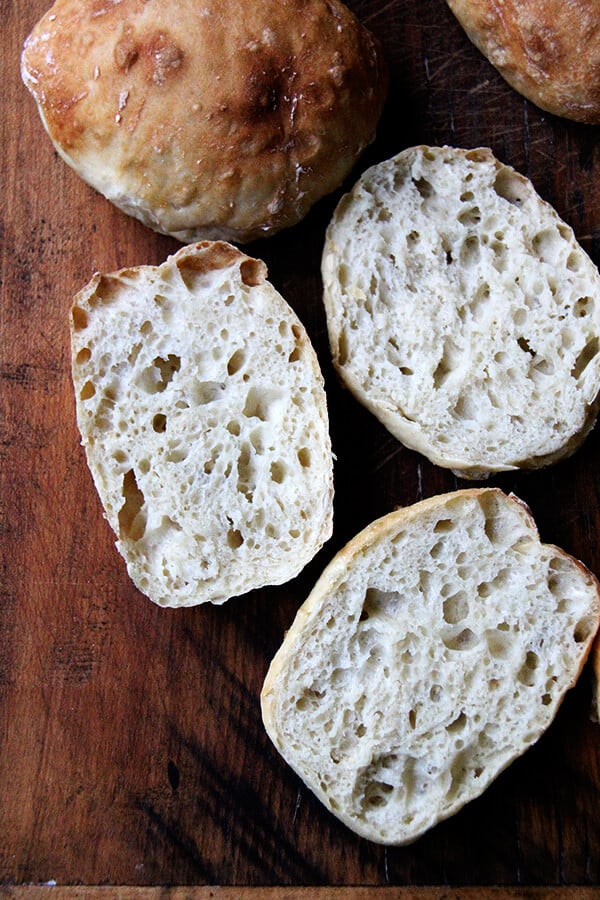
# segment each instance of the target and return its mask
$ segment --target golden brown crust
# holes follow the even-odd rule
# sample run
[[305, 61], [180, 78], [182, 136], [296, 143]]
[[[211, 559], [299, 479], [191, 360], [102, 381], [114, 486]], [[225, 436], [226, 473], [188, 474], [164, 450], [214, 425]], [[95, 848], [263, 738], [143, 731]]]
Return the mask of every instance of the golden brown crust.
[[447, 0], [448, 4], [473, 42], [505, 78], [510, 85], [541, 108], [554, 114], [587, 123], [600, 123], [600, 10], [597, 0]]
[[120, 206], [153, 227], [187, 240], [215, 236], [246, 241], [296, 223], [317, 199], [337, 187], [374, 134], [387, 88], [387, 76], [378, 42], [338, 0], [247, 0], [234, 6], [220, 0], [120, 0], [58, 0], [26, 40], [22, 61], [23, 79], [37, 101], [45, 125], [60, 153], [86, 180]]

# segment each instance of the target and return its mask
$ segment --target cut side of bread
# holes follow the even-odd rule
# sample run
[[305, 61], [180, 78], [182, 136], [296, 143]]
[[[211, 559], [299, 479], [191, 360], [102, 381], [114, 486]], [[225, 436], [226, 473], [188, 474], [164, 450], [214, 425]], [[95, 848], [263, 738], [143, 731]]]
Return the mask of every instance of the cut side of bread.
[[278, 751], [330, 811], [355, 832], [377, 843], [407, 844], [478, 796], [509, 763], [525, 751], [549, 727], [567, 690], [573, 686], [586, 660], [600, 620], [600, 586], [586, 567], [554, 546], [542, 544], [529, 510], [522, 502], [495, 489], [471, 489], [434, 497], [392, 513], [372, 523], [335, 556], [300, 609], [268, 671], [261, 696], [264, 725]]
[[333, 361], [343, 381], [402, 443], [466, 478], [485, 478], [492, 472], [550, 464], [576, 450], [593, 425], [600, 405], [600, 278], [597, 268], [576, 241], [572, 231], [536, 193], [530, 181], [495, 159], [490, 150], [414, 147], [367, 171], [348, 195], [341, 199], [328, 230], [322, 262], [325, 304]]
[[226, 243], [205, 243], [184, 248], [158, 267], [145, 266], [97, 276], [74, 298], [72, 310], [72, 366], [78, 422], [92, 476], [130, 575], [139, 589], [161, 606], [187, 606], [207, 602], [218, 603], [261, 586], [283, 583], [296, 576], [330, 536], [332, 528], [332, 459], [323, 378], [307, 333], [292, 309], [266, 279], [266, 266]]

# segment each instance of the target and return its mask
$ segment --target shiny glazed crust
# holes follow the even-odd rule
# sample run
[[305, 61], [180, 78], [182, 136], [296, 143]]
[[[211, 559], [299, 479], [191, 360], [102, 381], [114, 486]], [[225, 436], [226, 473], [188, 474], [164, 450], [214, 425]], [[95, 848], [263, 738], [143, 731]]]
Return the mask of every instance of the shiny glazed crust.
[[556, 115], [591, 124], [600, 122], [600, 16], [597, 0], [469, 0], [446, 0], [472, 41], [497, 69], [512, 87], [543, 109]]
[[377, 41], [338, 0], [263, 0], [251, 2], [144, 0], [58, 0], [26, 40], [22, 58], [22, 78], [34, 97], [46, 128], [59, 153], [84, 179], [122, 209], [155, 229], [186, 241], [212, 237], [248, 241], [298, 222], [318, 198], [336, 188], [374, 135], [387, 87], [387, 76]]

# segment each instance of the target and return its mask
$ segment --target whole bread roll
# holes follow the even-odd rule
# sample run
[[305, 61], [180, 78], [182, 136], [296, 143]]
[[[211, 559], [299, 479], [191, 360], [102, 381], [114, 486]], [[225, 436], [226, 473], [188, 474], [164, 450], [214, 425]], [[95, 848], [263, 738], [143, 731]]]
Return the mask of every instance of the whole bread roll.
[[556, 115], [587, 123], [600, 123], [600, 8], [597, 0], [447, 0], [448, 4], [472, 41], [511, 86], [541, 108]]
[[22, 78], [37, 102], [42, 120], [59, 154], [90, 184], [120, 208], [156, 230], [186, 242], [214, 237], [245, 242], [296, 224], [317, 200], [338, 186], [374, 135], [387, 88], [387, 72], [378, 42], [339, 0], [114, 0], [58, 0], [27, 37], [22, 57]]
[[207, 602], [218, 603], [261, 586], [284, 583], [298, 574], [332, 534], [332, 459], [324, 385], [316, 356], [300, 319], [266, 279], [266, 266], [226, 243], [204, 243], [183, 248], [159, 267], [144, 266], [96, 276], [74, 299], [72, 310], [72, 367], [78, 423], [92, 476], [132, 580], [141, 591], [160, 606], [190, 606]]
[[574, 452], [593, 426], [600, 404], [600, 273], [555, 211], [538, 196], [531, 182], [483, 148], [468, 150], [449, 147], [414, 147], [369, 169], [338, 205], [328, 229], [323, 256], [324, 301], [334, 364], [344, 382], [401, 442], [465, 478], [485, 478], [494, 472], [548, 465]]
[[523, 503], [495, 489], [461, 491], [431, 498], [374, 521], [334, 557], [303, 604], [270, 666], [262, 692], [263, 722], [278, 751], [327, 808], [352, 830], [375, 843], [407, 844], [481, 794], [505, 767], [532, 745], [551, 723], [566, 692], [575, 682], [589, 653], [600, 618], [600, 585], [583, 565], [554, 546], [541, 544], [532, 516]]

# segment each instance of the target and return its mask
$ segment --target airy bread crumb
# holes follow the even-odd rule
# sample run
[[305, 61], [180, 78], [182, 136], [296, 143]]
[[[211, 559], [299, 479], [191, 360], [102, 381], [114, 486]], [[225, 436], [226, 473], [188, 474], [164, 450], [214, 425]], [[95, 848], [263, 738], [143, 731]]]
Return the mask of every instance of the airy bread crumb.
[[332, 459], [323, 379], [307, 333], [292, 309], [266, 280], [266, 266], [226, 243], [204, 243], [181, 249], [159, 267], [146, 266], [95, 277], [75, 298], [72, 310], [73, 377], [79, 427], [95, 484], [134, 583], [155, 602], [164, 606], [186, 606], [207, 602], [218, 603], [263, 585], [282, 583], [297, 575], [330, 536], [332, 528]]
[[496, 471], [547, 465], [575, 451], [593, 425], [600, 405], [600, 274], [576, 240], [572, 231], [539, 196], [526, 178], [496, 160], [489, 150], [416, 147], [368, 170], [338, 206], [328, 230], [322, 263], [325, 308], [334, 363], [343, 381], [401, 442], [465, 478], [484, 478]]
[[264, 725], [279, 752], [329, 810], [350, 828], [375, 843], [407, 844], [478, 796], [507, 765], [534, 743], [551, 723], [567, 690], [574, 684], [586, 660], [600, 621], [600, 585], [582, 564], [554, 546], [542, 544], [530, 513], [522, 502], [495, 489], [470, 489], [431, 498], [376, 520], [336, 555], [299, 611], [269, 669], [261, 696]]

